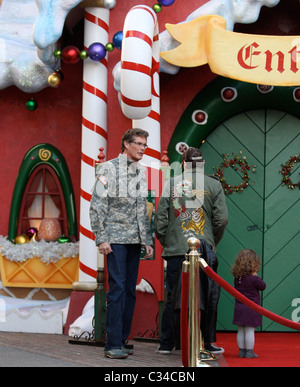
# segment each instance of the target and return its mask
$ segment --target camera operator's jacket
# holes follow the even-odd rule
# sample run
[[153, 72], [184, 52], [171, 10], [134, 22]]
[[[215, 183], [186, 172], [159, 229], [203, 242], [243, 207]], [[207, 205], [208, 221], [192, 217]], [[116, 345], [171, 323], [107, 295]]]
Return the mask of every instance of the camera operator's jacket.
[[204, 239], [211, 247], [213, 252], [222, 238], [228, 222], [228, 214], [224, 192], [220, 182], [217, 178], [205, 175], [201, 169], [193, 169], [189, 170], [185, 170], [184, 174], [174, 177], [167, 181], [162, 193], [155, 216], [154, 225], [156, 235], [163, 248], [163, 252], [162, 256], [166, 259], [170, 256], [176, 256], [185, 255], [188, 249], [187, 240], [191, 237], [195, 237], [198, 239]]
[[95, 242], [97, 246], [104, 242], [123, 244], [132, 244], [153, 245], [147, 208], [147, 183], [145, 173], [145, 168], [138, 163], [128, 159], [126, 155], [121, 154], [116, 158], [111, 160], [97, 166], [96, 177], [90, 207], [90, 217], [91, 227], [95, 237]]

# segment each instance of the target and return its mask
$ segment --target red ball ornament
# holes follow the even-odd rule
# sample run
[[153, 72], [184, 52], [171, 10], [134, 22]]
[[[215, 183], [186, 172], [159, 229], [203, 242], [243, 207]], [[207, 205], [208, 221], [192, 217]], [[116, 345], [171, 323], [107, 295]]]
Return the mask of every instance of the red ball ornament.
[[296, 88], [294, 91], [294, 97], [297, 102], [300, 101], [300, 88]]
[[195, 116], [195, 120], [200, 123], [202, 123], [205, 119], [206, 117], [204, 113], [202, 112], [198, 112]]
[[227, 88], [223, 90], [223, 98], [226, 100], [231, 100], [234, 96], [235, 94], [233, 89], [231, 88]]
[[69, 64], [73, 64], [77, 63], [80, 59], [80, 52], [78, 48], [74, 46], [66, 46], [62, 51], [61, 55], [63, 62]]
[[195, 110], [192, 115], [191, 117], [193, 122], [198, 125], [204, 125], [206, 124], [208, 119], [208, 115], [205, 111], [201, 110]]

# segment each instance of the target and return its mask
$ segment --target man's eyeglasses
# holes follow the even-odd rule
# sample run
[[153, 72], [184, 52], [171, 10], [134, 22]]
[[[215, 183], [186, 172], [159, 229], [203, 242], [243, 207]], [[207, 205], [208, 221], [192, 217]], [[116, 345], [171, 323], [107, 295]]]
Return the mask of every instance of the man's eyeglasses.
[[145, 149], [149, 146], [145, 143], [138, 142], [134, 141], [130, 141], [135, 144], [139, 147], [142, 148], [143, 147]]

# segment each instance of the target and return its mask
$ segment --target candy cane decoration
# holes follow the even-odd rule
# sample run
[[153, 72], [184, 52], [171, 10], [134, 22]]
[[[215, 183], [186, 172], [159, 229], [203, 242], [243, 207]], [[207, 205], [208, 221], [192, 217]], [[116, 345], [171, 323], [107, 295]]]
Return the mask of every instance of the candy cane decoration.
[[[107, 61], [105, 57], [102, 61], [95, 61], [88, 59], [84, 60], [83, 75], [83, 95], [82, 118], [82, 143], [81, 166], [81, 187], [80, 210], [80, 237], [79, 268], [79, 282], [89, 281], [94, 281], [97, 274], [97, 248], [95, 245], [95, 239], [90, 226], [89, 211], [92, 189], [95, 179], [95, 166], [100, 147], [104, 148], [104, 153], [106, 153], [107, 143]], [[108, 41], [109, 9], [98, 7], [90, 7], [85, 9], [84, 32], [84, 44], [86, 51], [92, 43], [99, 42], [105, 45]]]
[[142, 161], [147, 165], [155, 168], [159, 168], [160, 162], [160, 107], [159, 84], [159, 39], [157, 15], [149, 6], [139, 5], [132, 8], [128, 13], [125, 19], [123, 31], [122, 51], [121, 62], [121, 107], [125, 116], [133, 120], [133, 127], [138, 127], [147, 130], [150, 135], [148, 140], [149, 146]]

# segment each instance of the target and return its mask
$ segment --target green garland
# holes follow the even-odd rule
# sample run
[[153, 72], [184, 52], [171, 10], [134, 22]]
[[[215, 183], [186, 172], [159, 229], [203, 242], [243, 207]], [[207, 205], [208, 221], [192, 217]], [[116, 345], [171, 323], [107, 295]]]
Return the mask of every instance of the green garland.
[[298, 156], [291, 156], [289, 160], [284, 164], [282, 164], [282, 169], [278, 172], [282, 174], [282, 186], [286, 186], [290, 189], [295, 189], [297, 186], [300, 190], [300, 182], [299, 180], [296, 184], [292, 182], [290, 177], [295, 164], [300, 162], [300, 156], [296, 155]]

